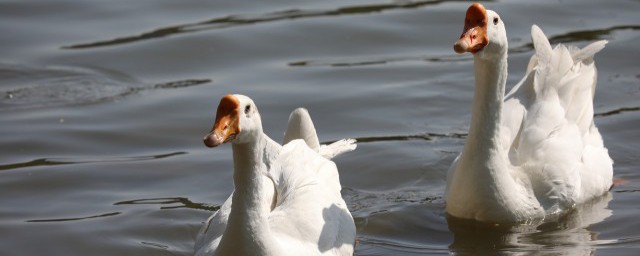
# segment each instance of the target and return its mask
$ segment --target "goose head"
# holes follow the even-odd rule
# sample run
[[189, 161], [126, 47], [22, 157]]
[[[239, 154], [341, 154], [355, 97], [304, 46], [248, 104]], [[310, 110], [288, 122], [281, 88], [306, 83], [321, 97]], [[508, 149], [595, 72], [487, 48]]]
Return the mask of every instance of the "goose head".
[[221, 144], [229, 142], [236, 144], [240, 144], [252, 142], [258, 138], [262, 132], [262, 128], [261, 119], [257, 109], [253, 101], [247, 96], [236, 94], [232, 95], [230, 94], [224, 96], [220, 101], [218, 106], [214, 125], [209, 133], [203, 138], [204, 144], [208, 147], [215, 147]]
[[486, 59], [496, 59], [501, 58], [506, 53], [508, 45], [507, 42], [506, 30], [503, 21], [497, 13], [491, 10], [487, 10], [484, 6], [478, 3], [473, 3], [467, 10], [465, 18], [464, 28], [459, 40], [454, 45], [454, 51], [460, 54], [467, 52], [471, 52], [474, 56]]

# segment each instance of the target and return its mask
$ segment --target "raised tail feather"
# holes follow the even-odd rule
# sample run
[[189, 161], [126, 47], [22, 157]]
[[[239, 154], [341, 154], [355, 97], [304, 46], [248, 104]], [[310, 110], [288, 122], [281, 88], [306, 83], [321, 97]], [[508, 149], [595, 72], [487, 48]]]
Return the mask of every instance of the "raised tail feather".
[[327, 145], [321, 145], [319, 152], [319, 154], [328, 159], [331, 159], [341, 154], [349, 152], [355, 150], [357, 146], [355, 139], [343, 139]]
[[[530, 61], [527, 71], [529, 71], [539, 63], [548, 63], [552, 60], [553, 50], [548, 39], [541, 29], [536, 25], [532, 25], [531, 34], [535, 50], [536, 50], [535, 54]], [[608, 42], [607, 40], [599, 40], [588, 45], [580, 49], [576, 47], [570, 47], [569, 51], [574, 63], [582, 61], [586, 62], [590, 62], [595, 54], [603, 49]]]
[[320, 148], [320, 144], [317, 135], [316, 130], [308, 112], [305, 108], [296, 108], [290, 115], [287, 129], [284, 136], [283, 144], [286, 144], [293, 140], [298, 139], [303, 139], [308, 146], [315, 151], [318, 152]]
[[597, 73], [593, 59], [594, 55], [605, 47], [608, 41], [604, 40], [594, 42], [580, 49], [576, 47], [559, 44], [553, 49], [547, 38], [538, 26], [533, 25], [531, 32], [533, 42], [535, 49], [535, 54], [530, 63], [528, 70], [536, 72], [533, 87], [536, 92], [536, 97], [544, 97], [548, 99], [557, 97], [564, 111], [566, 120], [572, 123], [576, 123], [584, 134], [592, 124], [593, 116], [593, 96], [595, 92]]
[[353, 139], [343, 139], [327, 145], [320, 145], [316, 130], [309, 114], [307, 110], [303, 108], [297, 108], [290, 115], [287, 129], [284, 137], [283, 144], [286, 144], [296, 139], [303, 139], [309, 147], [327, 159], [331, 159], [341, 154], [352, 151], [356, 148], [356, 141]]

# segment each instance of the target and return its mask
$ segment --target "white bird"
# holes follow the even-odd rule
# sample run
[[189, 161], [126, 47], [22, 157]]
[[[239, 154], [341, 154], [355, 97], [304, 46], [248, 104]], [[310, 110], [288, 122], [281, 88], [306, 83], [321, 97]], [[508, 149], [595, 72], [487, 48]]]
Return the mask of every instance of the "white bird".
[[[234, 167], [234, 191], [217, 212], [212, 215], [201, 229], [195, 244], [195, 255], [352, 255], [355, 241], [355, 224], [340, 193], [341, 189], [337, 167], [333, 162], [318, 154], [319, 147], [315, 150], [311, 148], [301, 139], [294, 139], [282, 146], [263, 133], [260, 115], [253, 101], [248, 97], [241, 95], [226, 95], [221, 100], [217, 110], [215, 122], [210, 133], [204, 137], [204, 142], [209, 148], [228, 142], [232, 143]], [[312, 140], [315, 135], [315, 128], [311, 137], [311, 131], [290, 123], [289, 134], [293, 136], [294, 130]], [[347, 152], [346, 148], [355, 149], [355, 144], [347, 147], [339, 147], [333, 153]]]
[[466, 12], [464, 32], [454, 46], [456, 53], [472, 52], [474, 57], [475, 77], [475, 91], [469, 133], [462, 152], [454, 161], [447, 174], [446, 211], [455, 217], [495, 223], [520, 222], [544, 218], [551, 214], [558, 214], [579, 204], [606, 193], [612, 184], [613, 162], [593, 121], [593, 99], [596, 83], [596, 70], [592, 56], [605, 47], [606, 41], [597, 41], [581, 49], [559, 45], [553, 48], [544, 34], [536, 25], [532, 26], [532, 36], [535, 53], [531, 59], [525, 76], [505, 97], [505, 86], [507, 75], [507, 38], [504, 23], [497, 13], [475, 2]]

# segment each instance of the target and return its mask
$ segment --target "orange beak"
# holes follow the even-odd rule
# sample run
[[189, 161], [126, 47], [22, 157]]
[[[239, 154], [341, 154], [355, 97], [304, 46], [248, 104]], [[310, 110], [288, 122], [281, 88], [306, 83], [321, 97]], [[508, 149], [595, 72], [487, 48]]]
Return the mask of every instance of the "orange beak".
[[486, 9], [480, 3], [473, 3], [468, 9], [466, 13], [464, 30], [458, 41], [454, 45], [454, 52], [461, 54], [467, 52], [476, 53], [484, 48], [489, 42], [486, 32], [487, 30], [487, 20]]
[[215, 122], [210, 132], [203, 138], [204, 144], [208, 147], [214, 147], [227, 142], [235, 138], [236, 135], [240, 132], [239, 123], [239, 108], [240, 104], [237, 98], [232, 95], [225, 95], [220, 102], [217, 110]]

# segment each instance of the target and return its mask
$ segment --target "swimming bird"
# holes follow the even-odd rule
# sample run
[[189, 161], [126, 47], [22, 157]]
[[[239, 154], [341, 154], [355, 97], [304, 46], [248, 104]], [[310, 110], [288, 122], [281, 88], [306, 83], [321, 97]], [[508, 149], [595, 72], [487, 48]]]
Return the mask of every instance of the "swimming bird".
[[581, 49], [560, 44], [553, 48], [539, 26], [533, 25], [531, 31], [535, 53], [531, 58], [524, 78], [505, 95], [508, 45], [504, 21], [496, 12], [486, 9], [481, 4], [475, 3], [467, 9], [462, 36], [453, 46], [457, 53], [471, 52], [474, 58], [475, 89], [469, 133], [463, 149], [451, 166], [447, 175], [446, 212], [455, 217], [495, 223], [518, 222], [544, 218], [551, 214], [559, 214], [579, 204], [606, 193], [612, 184], [613, 164], [593, 119], [593, 101], [596, 85], [596, 69], [593, 58], [596, 53], [603, 49], [607, 41], [596, 41]]
[[[352, 255], [355, 241], [355, 223], [340, 193], [341, 189], [338, 170], [334, 162], [319, 154], [319, 144], [311, 148], [304, 140], [312, 140], [316, 130], [306, 129], [311, 121], [305, 109], [296, 110], [292, 116], [304, 118], [296, 120], [290, 120], [287, 132], [290, 136], [284, 145], [280, 145], [263, 133], [260, 115], [256, 106], [250, 98], [242, 95], [225, 95], [219, 103], [213, 128], [204, 138], [205, 145], [212, 148], [225, 143], [232, 143], [234, 167], [233, 179], [234, 191], [217, 212], [210, 217], [197, 235], [194, 255]], [[342, 140], [330, 153], [332, 156], [355, 149], [355, 145]]]

